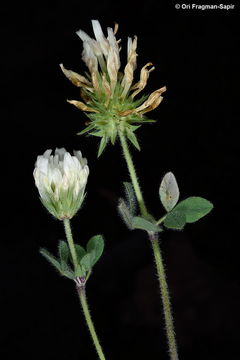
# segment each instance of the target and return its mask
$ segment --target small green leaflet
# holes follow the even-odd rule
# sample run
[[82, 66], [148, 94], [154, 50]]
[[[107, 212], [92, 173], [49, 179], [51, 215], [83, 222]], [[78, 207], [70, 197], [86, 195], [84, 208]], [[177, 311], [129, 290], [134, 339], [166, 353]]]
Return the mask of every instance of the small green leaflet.
[[172, 210], [177, 203], [179, 198], [179, 190], [177, 182], [175, 177], [173, 173], [172, 172], [168, 172], [163, 178], [161, 183], [160, 186], [159, 191], [160, 199], [164, 207], [168, 212]]
[[129, 182], [123, 182], [125, 193], [126, 198], [128, 207], [131, 214], [134, 216], [136, 212], [136, 200], [135, 193], [133, 187], [133, 185]]
[[57, 258], [50, 253], [47, 249], [43, 248], [41, 248], [40, 251], [41, 255], [43, 255], [46, 259], [47, 260], [60, 272], [61, 272], [61, 265]]
[[165, 219], [164, 224], [166, 227], [174, 229], [182, 229], [186, 223], [191, 223], [195, 222], [209, 213], [213, 208], [213, 204], [209, 201], [203, 198], [199, 197], [190, 197], [177, 204], [177, 205], [173, 210], [168, 213]]
[[136, 229], [141, 229], [143, 230], [156, 232], [160, 232], [163, 230], [160, 227], [145, 219], [141, 217], [138, 216], [133, 218], [133, 227]]
[[59, 241], [58, 249], [59, 257], [63, 262], [67, 262], [69, 257], [69, 250], [68, 246], [66, 242], [62, 240]]
[[103, 252], [104, 246], [104, 241], [102, 235], [96, 235], [91, 238], [90, 239], [87, 244], [87, 252], [91, 257], [91, 261], [90, 259], [91, 265], [92, 268], [98, 260], [101, 256]]
[[75, 244], [75, 248], [77, 256], [77, 259], [80, 264], [80, 262], [81, 260], [86, 253], [86, 250], [81, 246], [77, 244]]
[[85, 271], [89, 271], [92, 267], [93, 266], [92, 263], [92, 257], [90, 253], [86, 253], [88, 254], [84, 255], [80, 262], [80, 263], [81, 269], [82, 267]]
[[201, 197], [190, 197], [180, 202], [175, 208], [177, 210], [185, 214], [186, 216], [186, 222], [188, 223], [192, 223], [198, 220], [209, 213], [213, 208], [213, 204], [209, 201]]
[[164, 226], [168, 228], [179, 230], [183, 229], [186, 223], [186, 218], [185, 214], [178, 211], [174, 209], [173, 211], [169, 212], [167, 216], [164, 221]]
[[118, 205], [118, 209], [119, 213], [126, 225], [130, 230], [133, 230], [134, 228], [132, 222], [133, 217], [129, 209], [129, 208], [123, 199], [120, 198], [119, 201]]

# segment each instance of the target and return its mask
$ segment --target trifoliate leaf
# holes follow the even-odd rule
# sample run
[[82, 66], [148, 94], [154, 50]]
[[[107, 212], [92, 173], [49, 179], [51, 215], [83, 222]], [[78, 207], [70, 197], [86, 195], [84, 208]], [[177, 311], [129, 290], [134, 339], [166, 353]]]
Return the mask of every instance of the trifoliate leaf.
[[172, 172], [168, 172], [163, 178], [161, 183], [160, 186], [159, 191], [160, 199], [165, 209], [168, 211], [172, 210], [177, 203], [179, 198], [179, 189], [174, 175]]
[[175, 207], [173, 211], [177, 211], [182, 213], [185, 214], [187, 223], [192, 223], [198, 220], [209, 213], [213, 208], [213, 204], [209, 201], [201, 197], [190, 197], [182, 201]]
[[141, 217], [137, 217], [139, 216], [133, 218], [133, 227], [136, 229], [140, 229], [148, 231], [159, 232], [163, 231], [162, 230], [160, 227]]
[[87, 246], [87, 253], [91, 255], [91, 267], [94, 266], [101, 256], [103, 252], [104, 246], [104, 241], [102, 235], [95, 235], [88, 241]]
[[130, 212], [129, 208], [123, 199], [120, 198], [119, 201], [118, 205], [118, 209], [119, 213], [126, 225], [130, 230], [133, 230], [134, 228], [132, 223], [133, 217], [131, 213]]
[[130, 212], [132, 215], [135, 215], [136, 211], [136, 199], [134, 190], [132, 184], [129, 182], [124, 182], [125, 195], [127, 200], [127, 204]]
[[47, 250], [43, 248], [42, 249], [41, 247], [40, 252], [46, 259], [47, 260], [60, 272], [61, 272], [61, 265], [57, 258], [54, 256]]
[[174, 209], [174, 210], [168, 213], [164, 221], [164, 226], [171, 229], [176, 229], [180, 230], [183, 229], [186, 223], [186, 218], [185, 214]]
[[67, 263], [69, 256], [69, 250], [68, 246], [66, 242], [62, 240], [59, 241], [58, 249], [59, 257], [61, 260], [62, 261]]

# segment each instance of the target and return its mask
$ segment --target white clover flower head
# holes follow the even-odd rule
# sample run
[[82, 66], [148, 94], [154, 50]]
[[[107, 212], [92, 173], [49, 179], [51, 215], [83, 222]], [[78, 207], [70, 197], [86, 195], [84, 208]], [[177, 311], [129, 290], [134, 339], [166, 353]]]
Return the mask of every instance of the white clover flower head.
[[38, 189], [42, 203], [52, 215], [61, 220], [65, 218], [71, 218], [74, 216], [81, 206], [85, 195], [85, 189], [89, 173], [89, 169], [87, 165], [87, 160], [83, 158], [80, 151], [74, 151], [74, 156], [72, 156], [63, 148], [56, 148], [54, 155], [52, 155], [52, 150], [46, 150], [43, 155], [38, 156], [33, 174], [35, 180], [35, 184]]
[[137, 37], [132, 38], [128, 37], [127, 49], [126, 64], [122, 72], [120, 72], [120, 40], [115, 39], [118, 28], [116, 23], [114, 29], [107, 27], [107, 38], [105, 35], [98, 20], [92, 20], [92, 23], [95, 39], [86, 34], [83, 30], [77, 31], [77, 34], [83, 42], [83, 47], [82, 58], [90, 72], [86, 77], [65, 68], [60, 64], [62, 70], [65, 75], [73, 84], [81, 89], [80, 94], [83, 101], [73, 100], [67, 101], [86, 113], [90, 120], [87, 127], [79, 134], [88, 133], [102, 138], [100, 144], [98, 155], [101, 154], [109, 140], [113, 145], [120, 131], [131, 141], [136, 148], [140, 149], [137, 139], [134, 133], [137, 128], [144, 123], [153, 121], [146, 118], [144, 114], [154, 109], [163, 101], [162, 93], [166, 91], [166, 87], [161, 87], [148, 96], [143, 96], [138, 99], [134, 98], [146, 87], [150, 72], [154, 70], [153, 64], [149, 62], [141, 69], [139, 81], [134, 83], [134, 72], [137, 66]]

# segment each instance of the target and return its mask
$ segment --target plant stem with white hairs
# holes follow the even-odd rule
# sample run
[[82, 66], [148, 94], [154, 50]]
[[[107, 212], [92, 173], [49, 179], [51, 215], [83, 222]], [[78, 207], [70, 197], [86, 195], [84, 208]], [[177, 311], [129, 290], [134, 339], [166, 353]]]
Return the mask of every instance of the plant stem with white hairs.
[[[175, 336], [173, 320], [169, 292], [161, 252], [158, 240], [158, 235], [154, 232], [148, 232], [149, 239], [150, 239], [156, 265], [160, 288], [165, 321], [166, 329], [166, 333], [168, 341], [169, 354], [171, 360], [178, 360], [178, 356], [177, 347]], [[141, 189], [137, 177], [136, 172], [132, 158], [131, 154], [128, 147], [127, 141], [124, 134], [119, 130], [119, 135], [124, 157], [126, 161], [129, 173], [139, 206], [142, 216], [145, 217], [149, 214], [148, 213], [143, 197]], [[159, 223], [164, 219], [160, 219]]]
[[[77, 290], [80, 301], [85, 319], [91, 336], [97, 353], [100, 360], [105, 360], [105, 357], [101, 346], [94, 326], [90, 313], [87, 301], [86, 294], [85, 283], [86, 285], [86, 278], [79, 278], [78, 281], [75, 281], [77, 286]], [[76, 270], [78, 262], [77, 261], [77, 256], [75, 248], [71, 229], [70, 220], [68, 219], [64, 219], [64, 227], [69, 247], [73, 262], [75, 270]]]

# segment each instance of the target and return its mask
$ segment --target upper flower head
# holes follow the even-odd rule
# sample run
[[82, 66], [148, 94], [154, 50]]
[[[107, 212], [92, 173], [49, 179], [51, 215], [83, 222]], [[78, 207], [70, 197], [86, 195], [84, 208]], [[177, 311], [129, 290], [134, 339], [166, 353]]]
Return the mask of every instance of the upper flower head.
[[67, 69], [61, 64], [61, 69], [66, 76], [73, 84], [81, 89], [80, 94], [83, 101], [71, 100], [67, 101], [80, 109], [88, 113], [90, 120], [88, 127], [79, 134], [87, 132], [91, 134], [102, 138], [99, 150], [99, 156], [109, 140], [114, 144], [119, 131], [123, 132], [138, 149], [139, 146], [134, 132], [142, 123], [152, 121], [147, 119], [144, 114], [156, 108], [162, 101], [162, 93], [167, 90], [165, 86], [153, 92], [149, 97], [144, 96], [137, 100], [134, 99], [146, 86], [150, 72], [154, 70], [152, 63], [148, 63], [141, 69], [139, 81], [133, 84], [134, 78], [134, 71], [137, 65], [137, 37], [132, 38], [128, 37], [127, 52], [127, 64], [125, 65], [123, 73], [119, 71], [120, 67], [120, 40], [117, 40], [115, 36], [119, 26], [115, 24], [115, 29], [107, 28], [107, 37], [105, 37], [100, 24], [97, 20], [92, 20], [93, 31], [96, 39], [92, 38], [80, 29], [77, 34], [83, 42], [83, 47], [82, 58], [89, 70], [89, 74], [83, 76], [77, 73]]
[[87, 164], [87, 160], [83, 158], [80, 151], [74, 151], [74, 156], [72, 156], [63, 148], [60, 149], [56, 148], [54, 155], [51, 155], [52, 150], [46, 150], [43, 155], [37, 157], [35, 168], [33, 173], [36, 185], [38, 189], [40, 196], [42, 202], [52, 215], [59, 219], [72, 218], [81, 206], [84, 197], [84, 193], [89, 171]]

